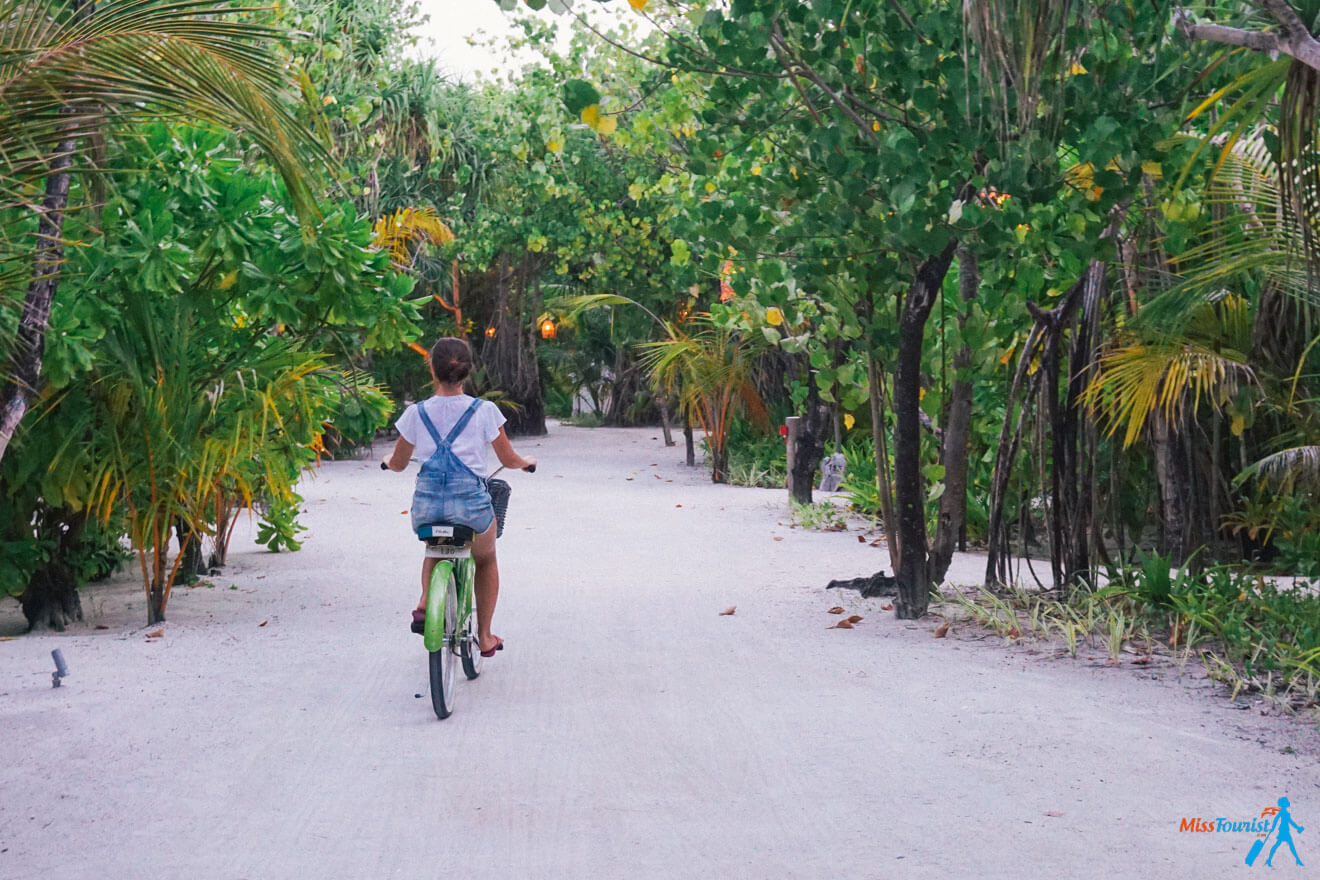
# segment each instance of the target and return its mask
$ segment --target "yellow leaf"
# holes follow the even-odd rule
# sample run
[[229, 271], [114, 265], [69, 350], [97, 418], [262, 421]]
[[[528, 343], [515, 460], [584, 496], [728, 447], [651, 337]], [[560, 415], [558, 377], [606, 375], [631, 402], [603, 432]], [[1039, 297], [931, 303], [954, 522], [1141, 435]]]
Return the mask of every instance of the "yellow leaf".
[[227, 290], [235, 284], [238, 276], [238, 270], [232, 270], [224, 275], [218, 285], [219, 290]]
[[563, 142], [553, 139], [546, 142], [546, 147], [548, 151], [555, 153], [561, 152], [563, 148]]
[[631, 183], [628, 188], [629, 197], [634, 201], [640, 201], [643, 194], [643, 189], [638, 183]]
[[1245, 428], [1245, 418], [1241, 415], [1234, 415], [1232, 418], [1230, 427], [1231, 433], [1235, 436], [1241, 436]]
[[880, 131], [880, 126], [878, 121], [872, 123], [872, 129], [875, 133]]
[[629, 3], [632, 8], [637, 11], [643, 11], [650, 0], [629, 0]]
[[323, 105], [329, 105], [338, 103], [333, 95], [327, 95], [323, 97]]
[[767, 308], [766, 315], [766, 321], [772, 326], [778, 326], [782, 324], [784, 320], [783, 311], [777, 307], [772, 307]]
[[751, 174], [754, 176], [758, 176], [762, 173], [762, 169], [760, 165], [754, 165], [751, 169]]
[[851, 430], [855, 424], [855, 417], [850, 413], [844, 414], [843, 422], [846, 430]]
[[1143, 173], [1159, 179], [1162, 175], [1162, 167], [1160, 163], [1155, 161], [1144, 161], [1141, 166]]
[[709, 181], [705, 183], [705, 189], [707, 193], [714, 193], [716, 189], [715, 183]]
[[580, 115], [581, 121], [594, 130], [598, 130], [601, 118], [600, 108], [598, 104], [593, 104], [586, 107], [582, 110]]
[[614, 116], [603, 116], [600, 120], [596, 128], [597, 133], [602, 136], [607, 136], [613, 133], [617, 128], [617, 118]]
[[1028, 233], [1030, 232], [1030, 226], [1025, 224], [1018, 224], [1015, 228], [1015, 235], [1020, 243], [1024, 243]]
[[1083, 65], [1078, 62], [1073, 62], [1069, 71], [1071, 75], [1084, 75], [1088, 73], [1087, 69]]

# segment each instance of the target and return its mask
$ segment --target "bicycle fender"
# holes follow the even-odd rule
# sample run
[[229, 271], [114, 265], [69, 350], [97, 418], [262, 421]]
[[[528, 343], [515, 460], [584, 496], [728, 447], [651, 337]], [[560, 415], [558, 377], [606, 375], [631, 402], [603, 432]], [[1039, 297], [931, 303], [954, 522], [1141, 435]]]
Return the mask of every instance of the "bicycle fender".
[[433, 571], [428, 592], [424, 630], [424, 643], [427, 650], [433, 653], [443, 649], [444, 629], [445, 601], [449, 579], [454, 572], [455, 563], [451, 560], [442, 560], [437, 563]]

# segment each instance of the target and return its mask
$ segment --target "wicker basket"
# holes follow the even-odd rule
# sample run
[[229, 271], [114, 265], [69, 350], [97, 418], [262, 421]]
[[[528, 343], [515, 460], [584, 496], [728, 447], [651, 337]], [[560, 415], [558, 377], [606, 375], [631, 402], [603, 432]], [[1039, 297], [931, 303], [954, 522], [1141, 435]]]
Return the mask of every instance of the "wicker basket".
[[504, 530], [509, 498], [511, 493], [511, 487], [508, 482], [497, 478], [492, 478], [487, 481], [487, 485], [497, 522], [497, 537], [501, 536]]

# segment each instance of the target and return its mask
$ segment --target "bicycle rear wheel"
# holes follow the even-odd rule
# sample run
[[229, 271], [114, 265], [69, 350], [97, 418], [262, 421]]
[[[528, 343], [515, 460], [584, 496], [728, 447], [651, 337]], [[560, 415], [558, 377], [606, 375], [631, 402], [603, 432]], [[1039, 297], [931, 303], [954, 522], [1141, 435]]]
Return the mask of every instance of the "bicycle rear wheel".
[[[429, 651], [430, 690], [434, 710], [438, 719], [445, 719], [452, 713], [455, 694], [454, 680], [455, 652], [454, 648], [459, 635], [457, 631], [458, 609], [456, 578], [452, 566], [437, 566], [437, 576], [433, 577], [430, 589], [433, 595], [438, 590], [443, 590], [443, 603], [441, 608], [435, 610], [442, 615], [443, 642], [437, 650]], [[434, 601], [428, 601], [428, 614], [434, 606]]]

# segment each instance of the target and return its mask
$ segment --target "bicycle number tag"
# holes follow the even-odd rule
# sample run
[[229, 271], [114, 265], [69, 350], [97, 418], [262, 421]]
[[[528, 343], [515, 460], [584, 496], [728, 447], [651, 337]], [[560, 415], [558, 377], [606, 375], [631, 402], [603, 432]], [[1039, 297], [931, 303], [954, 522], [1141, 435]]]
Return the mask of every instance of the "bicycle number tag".
[[454, 536], [454, 527], [449, 525], [430, 525], [419, 530], [419, 537], [424, 538], [449, 538]]

